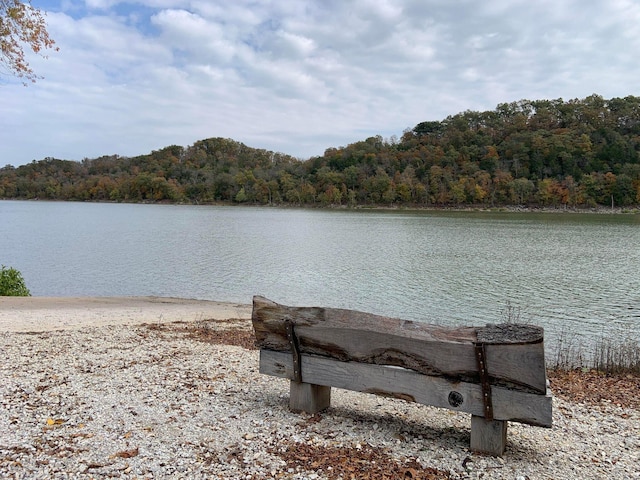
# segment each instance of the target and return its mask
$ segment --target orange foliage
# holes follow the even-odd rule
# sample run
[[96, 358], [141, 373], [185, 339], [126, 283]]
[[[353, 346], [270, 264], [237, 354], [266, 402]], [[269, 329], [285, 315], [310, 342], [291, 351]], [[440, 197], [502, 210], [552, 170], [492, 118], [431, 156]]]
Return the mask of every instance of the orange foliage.
[[17, 0], [0, 0], [0, 63], [12, 74], [23, 80], [23, 84], [27, 85], [26, 81], [35, 82], [38, 77], [30, 66], [25, 56], [23, 45], [27, 46], [35, 53], [44, 56], [40, 52], [45, 49], [51, 49], [58, 50], [53, 39], [51, 39], [46, 28], [46, 23], [42, 12], [31, 5], [30, 1], [24, 2]]

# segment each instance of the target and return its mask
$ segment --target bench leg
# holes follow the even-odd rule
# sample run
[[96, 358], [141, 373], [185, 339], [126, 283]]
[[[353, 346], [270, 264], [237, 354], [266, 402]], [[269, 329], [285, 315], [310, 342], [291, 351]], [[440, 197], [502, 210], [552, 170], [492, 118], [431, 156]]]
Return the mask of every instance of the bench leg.
[[498, 420], [488, 421], [483, 417], [472, 415], [471, 422], [471, 440], [470, 445], [471, 451], [498, 456], [502, 456], [505, 450], [507, 434], [507, 421], [502, 421]]
[[295, 412], [306, 412], [312, 414], [322, 411], [330, 406], [331, 392], [331, 387], [312, 384], [301, 382], [292, 381], [290, 383], [290, 409]]

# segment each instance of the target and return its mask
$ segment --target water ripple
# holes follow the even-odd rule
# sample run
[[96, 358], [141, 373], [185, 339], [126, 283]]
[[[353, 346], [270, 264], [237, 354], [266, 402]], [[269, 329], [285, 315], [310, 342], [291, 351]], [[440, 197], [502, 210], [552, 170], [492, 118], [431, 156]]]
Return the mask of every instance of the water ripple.
[[618, 216], [405, 212], [333, 211], [288, 209], [21, 202], [0, 202], [0, 262], [20, 269], [34, 295], [158, 295], [222, 300], [249, 303], [254, 294], [263, 294], [283, 303], [358, 309], [391, 316], [450, 325], [503, 322], [505, 303], [515, 306], [522, 320], [542, 325], [552, 338], [565, 328], [586, 343], [599, 336], [640, 338], [640, 223], [635, 216]]

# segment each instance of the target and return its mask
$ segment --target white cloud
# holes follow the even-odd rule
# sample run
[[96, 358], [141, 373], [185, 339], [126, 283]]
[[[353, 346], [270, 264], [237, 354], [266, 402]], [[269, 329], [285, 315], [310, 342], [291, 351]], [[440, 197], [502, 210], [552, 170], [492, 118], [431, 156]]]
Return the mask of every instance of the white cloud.
[[84, 3], [88, 9], [100, 9], [105, 10], [121, 2], [117, 0], [86, 0]]
[[229, 62], [236, 52], [236, 45], [225, 37], [225, 32], [220, 25], [206, 20], [198, 15], [184, 10], [163, 10], [151, 17], [151, 23], [161, 30], [161, 40], [167, 47], [177, 51], [188, 52], [188, 59], [198, 61]]
[[640, 5], [629, 0], [605, 2], [500, 1], [484, 2], [432, 0], [369, 0], [310, 2], [282, 2], [274, 0], [143, 0], [135, 1], [89, 0], [83, 5], [66, 0], [51, 7], [47, 18], [51, 32], [61, 50], [45, 61], [36, 56], [31, 65], [46, 78], [26, 89], [8, 79], [0, 87], [5, 127], [0, 130], [0, 164], [18, 164], [49, 156], [76, 159], [113, 153], [136, 155], [171, 144], [186, 145], [210, 136], [228, 136], [256, 147], [271, 149], [306, 157], [377, 134], [389, 136], [425, 120], [440, 119], [460, 111], [493, 109], [499, 103], [528, 98], [575, 98], [597, 93], [607, 97], [633, 95], [640, 68], [634, 54], [640, 47]]
[[276, 56], [286, 56], [300, 58], [304, 58], [313, 54], [315, 49], [315, 42], [311, 39], [301, 35], [280, 30], [275, 33], [272, 44], [279, 55]]

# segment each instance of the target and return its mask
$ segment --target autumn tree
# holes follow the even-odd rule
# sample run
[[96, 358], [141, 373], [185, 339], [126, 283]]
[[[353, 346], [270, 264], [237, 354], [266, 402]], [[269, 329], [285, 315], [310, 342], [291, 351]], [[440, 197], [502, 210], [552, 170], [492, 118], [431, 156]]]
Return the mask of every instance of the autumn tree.
[[24, 46], [31, 50], [36, 54], [46, 57], [42, 52], [47, 49], [59, 50], [55, 45], [55, 41], [49, 37], [43, 13], [38, 9], [32, 6], [30, 0], [25, 2], [18, 0], [0, 0], [0, 64], [7, 73], [16, 76], [21, 79], [26, 86], [28, 82], [35, 82], [38, 77], [31, 67], [26, 57]]
[[438, 122], [423, 122], [414, 129], [405, 131], [401, 141], [385, 141], [379, 136], [325, 151], [324, 155], [304, 161], [284, 154], [252, 148], [230, 139], [212, 138], [199, 141], [189, 147], [171, 146], [136, 157], [109, 156], [75, 162], [48, 158], [22, 166], [0, 168], [0, 198], [118, 201], [229, 202], [262, 204], [329, 205], [388, 204], [415, 205], [511, 205], [593, 207], [597, 205], [631, 207], [640, 203], [640, 96], [605, 100], [597, 95], [583, 100], [522, 101], [499, 105], [495, 111], [483, 112], [466, 111]]

